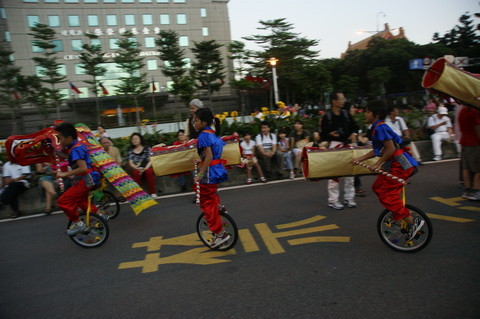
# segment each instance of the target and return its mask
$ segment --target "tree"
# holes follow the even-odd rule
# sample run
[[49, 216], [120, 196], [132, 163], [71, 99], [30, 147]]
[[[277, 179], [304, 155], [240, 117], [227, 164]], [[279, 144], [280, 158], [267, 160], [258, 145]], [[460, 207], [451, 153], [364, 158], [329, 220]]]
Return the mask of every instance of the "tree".
[[[468, 11], [459, 18], [460, 25], [459, 23], [453, 28], [442, 36], [439, 36], [438, 32], [434, 33], [433, 37], [433, 41], [438, 43], [443, 44], [449, 47], [460, 49], [467, 49], [480, 44], [480, 23], [475, 26], [471, 16]], [[480, 18], [480, 13], [474, 13], [475, 17]]]
[[[85, 70], [85, 73], [93, 78], [90, 80], [85, 80], [84, 82], [90, 85], [89, 90], [95, 95], [96, 101], [97, 124], [101, 125], [98, 92], [99, 88], [98, 83], [98, 77], [102, 76], [106, 73], [107, 69], [103, 65], [106, 61], [101, 45], [84, 44], [82, 47], [84, 51], [80, 53], [79, 58], [82, 63], [81, 67]], [[84, 34], [91, 40], [98, 39], [98, 35], [88, 34]]]
[[66, 82], [66, 77], [60, 73], [60, 65], [57, 61], [58, 58], [55, 51], [56, 45], [53, 41], [55, 41], [55, 30], [44, 24], [37, 24], [31, 28], [32, 33], [28, 33], [34, 38], [33, 44], [41, 50], [42, 52], [41, 56], [37, 56], [32, 58], [41, 69], [40, 73], [42, 76], [40, 81], [49, 85], [45, 90], [47, 100], [45, 101], [48, 105], [56, 108], [57, 119], [61, 119], [60, 110], [61, 103], [63, 98], [59, 90], [55, 87], [61, 83]]
[[185, 56], [184, 50], [179, 47], [179, 37], [178, 33], [172, 30], [161, 30], [159, 34], [159, 38], [156, 39], [156, 43], [158, 47], [159, 57], [163, 63], [162, 72], [165, 76], [170, 77], [173, 83], [169, 91], [176, 97], [179, 96], [186, 103], [192, 99], [195, 91], [194, 82], [187, 73], [187, 62]]
[[287, 104], [291, 100], [295, 100], [296, 96], [300, 95], [304, 85], [308, 82], [298, 71], [302, 69], [319, 54], [310, 48], [318, 44], [318, 40], [310, 40], [301, 36], [297, 33], [293, 32], [294, 26], [284, 18], [265, 21], [260, 21], [261, 27], [256, 29], [269, 32], [266, 35], [260, 34], [244, 37], [244, 40], [253, 41], [265, 50], [255, 53], [256, 62], [253, 65], [263, 77], [271, 77], [271, 71], [266, 62], [269, 58], [274, 57], [279, 60], [277, 65], [278, 77], [278, 82], [280, 89], [280, 93], [286, 97]]
[[11, 131], [13, 135], [20, 134], [19, 127], [16, 116], [21, 115], [21, 111], [20, 97], [17, 86], [19, 75], [20, 77], [20, 68], [14, 66], [11, 56], [14, 52], [6, 48], [6, 43], [0, 43], [0, 74], [3, 74], [0, 78], [0, 100], [3, 105], [7, 106], [11, 114], [11, 124], [12, 126]]
[[191, 72], [192, 77], [198, 82], [197, 87], [201, 89], [206, 89], [212, 110], [213, 108], [211, 96], [213, 92], [219, 91], [221, 86], [224, 84], [224, 66], [222, 62], [222, 57], [219, 49], [223, 46], [214, 40], [207, 40], [209, 41], [194, 42], [194, 48], [192, 48], [192, 52], [194, 53], [196, 61], [192, 63], [193, 68]]
[[139, 110], [139, 97], [147, 90], [149, 85], [146, 82], [146, 73], [141, 72], [145, 65], [143, 62], [143, 58], [139, 56], [141, 51], [140, 46], [137, 41], [133, 37], [133, 33], [130, 31], [125, 32], [117, 43], [119, 47], [117, 54], [114, 58], [114, 62], [117, 63], [120, 68], [130, 76], [126, 77], [120, 77], [121, 84], [115, 86], [118, 92], [127, 96], [133, 99], [133, 102], [136, 109], [136, 117], [137, 125], [140, 125], [141, 120]]
[[372, 94], [370, 95], [383, 95], [386, 93], [385, 84], [386, 83], [390, 80], [391, 76], [391, 72], [389, 68], [387, 67], [377, 67], [368, 71], [367, 72], [367, 77], [371, 84]]

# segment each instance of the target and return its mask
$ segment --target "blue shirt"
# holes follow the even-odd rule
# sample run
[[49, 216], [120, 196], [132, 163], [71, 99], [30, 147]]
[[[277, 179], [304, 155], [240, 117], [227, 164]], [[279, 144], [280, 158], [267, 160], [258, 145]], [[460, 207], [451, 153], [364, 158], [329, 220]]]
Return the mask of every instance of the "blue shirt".
[[[381, 156], [381, 151], [384, 147], [384, 141], [391, 140], [395, 143], [401, 145], [403, 140], [393, 131], [391, 127], [384, 123], [378, 120], [372, 124], [372, 144], [375, 156]], [[405, 156], [412, 165], [413, 166], [418, 166], [418, 164], [414, 158], [408, 153], [404, 152]]]
[[[216, 135], [214, 131], [210, 127], [206, 127], [199, 135], [197, 143], [198, 152], [203, 161], [204, 159], [204, 150], [206, 147], [210, 147], [213, 155], [213, 160], [220, 159], [222, 154], [225, 143], [220, 137]], [[223, 164], [219, 163], [220, 164], [210, 165], [205, 173], [204, 177], [201, 179], [200, 183], [205, 184], [214, 184], [223, 182], [227, 180], [228, 174]]]
[[[77, 160], [84, 160], [88, 169], [92, 168], [92, 163], [89, 155], [86, 146], [82, 144], [77, 140], [76, 140], [69, 146], [70, 152], [68, 157], [69, 165], [73, 168], [79, 167], [76, 163]], [[100, 175], [97, 171], [93, 170], [89, 173], [96, 185], [100, 179]]]

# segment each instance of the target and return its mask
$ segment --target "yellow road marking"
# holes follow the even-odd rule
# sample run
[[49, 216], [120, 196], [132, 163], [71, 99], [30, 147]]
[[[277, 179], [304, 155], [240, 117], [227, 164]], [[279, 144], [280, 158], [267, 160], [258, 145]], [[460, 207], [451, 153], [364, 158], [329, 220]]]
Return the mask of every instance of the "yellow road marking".
[[459, 208], [461, 209], [473, 211], [480, 211], [480, 207], [464, 206]]
[[463, 223], [475, 221], [475, 220], [449, 216], [433, 214], [428, 213], [427, 216], [433, 219], [437, 219], [450, 221]]
[[249, 229], [242, 229], [238, 231], [239, 233], [239, 238], [241, 242], [245, 252], [252, 252], [260, 250], [252, 234]]
[[148, 252], [160, 250], [162, 245], [190, 246], [197, 246], [202, 245], [202, 243], [195, 232], [191, 234], [164, 239], [163, 236], [153, 237], [150, 238], [149, 241], [136, 243], [132, 244], [132, 248], [137, 248], [146, 247]]
[[318, 221], [323, 219], [326, 218], [325, 216], [317, 215], [316, 216], [303, 220], [295, 222], [288, 223], [279, 225], [276, 226], [277, 229], [281, 229], [290, 228], [301, 226]]
[[319, 236], [315, 237], [308, 237], [297, 239], [288, 240], [287, 242], [292, 246], [297, 245], [312, 243], [325, 242], [350, 242], [350, 237], [334, 236]]
[[462, 205], [456, 202], [460, 201], [465, 201], [466, 199], [462, 197], [447, 198], [435, 197], [431, 197], [430, 199], [437, 201], [450, 206], [458, 206]]

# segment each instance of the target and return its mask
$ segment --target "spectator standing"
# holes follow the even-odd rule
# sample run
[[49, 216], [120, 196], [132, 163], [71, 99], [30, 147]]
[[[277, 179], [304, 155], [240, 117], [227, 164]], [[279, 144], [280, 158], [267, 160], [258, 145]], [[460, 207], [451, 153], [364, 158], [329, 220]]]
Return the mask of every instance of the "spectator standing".
[[434, 156], [433, 160], [438, 161], [442, 159], [442, 152], [441, 145], [443, 141], [448, 140], [454, 137], [454, 135], [451, 121], [448, 116], [448, 109], [443, 106], [438, 106], [437, 113], [429, 117], [427, 121], [427, 126], [432, 130], [434, 130], [434, 132], [431, 136], [433, 150], [434, 152]]
[[284, 167], [289, 170], [289, 173], [290, 179], [294, 179], [295, 175], [294, 173], [294, 169], [292, 159], [291, 142], [289, 141], [293, 138], [290, 138], [286, 137], [286, 133], [282, 130], [279, 134], [278, 143], [279, 153], [280, 151], [283, 156], [285, 166]]
[[277, 139], [276, 135], [270, 132], [270, 125], [266, 122], [261, 122], [261, 132], [256, 136], [255, 141], [257, 150], [256, 154], [268, 178], [272, 178], [273, 168], [274, 165], [277, 170], [277, 175], [280, 175], [279, 170], [281, 166], [281, 157], [277, 154]]
[[[343, 93], [337, 91], [330, 94], [331, 109], [323, 116], [321, 124], [321, 134], [322, 140], [329, 142], [329, 148], [341, 147], [349, 143], [356, 143], [356, 134], [358, 128], [353, 118], [348, 111], [343, 108], [346, 100]], [[337, 210], [343, 209], [344, 207], [339, 200], [340, 194], [339, 187], [340, 179], [330, 179], [328, 182], [328, 206]], [[354, 199], [355, 194], [354, 181], [354, 177], [344, 177], [344, 204], [351, 208], [357, 207]]]
[[20, 216], [20, 213], [18, 203], [18, 196], [30, 187], [30, 183], [28, 182], [31, 172], [29, 166], [21, 166], [17, 164], [14, 164], [9, 161], [4, 164], [3, 169], [3, 180], [4, 190], [1, 195], [0, 198], [1, 203], [5, 205], [9, 205], [13, 211], [11, 218], [16, 218]]
[[143, 137], [138, 133], [133, 133], [130, 138], [131, 147], [128, 154], [129, 164], [132, 169], [133, 169], [132, 174], [133, 179], [140, 185], [142, 176], [146, 177], [149, 192], [154, 199], [158, 197], [155, 190], [155, 178], [150, 157], [150, 148], [144, 145]]
[[460, 143], [462, 147], [461, 155], [463, 179], [465, 192], [462, 196], [471, 200], [480, 201], [480, 111], [474, 109], [465, 105], [459, 113], [458, 120], [460, 126], [461, 136]]
[[309, 132], [304, 129], [304, 123], [300, 120], [295, 120], [293, 127], [294, 129], [289, 136], [291, 145], [290, 146], [295, 160], [294, 167], [297, 171], [300, 176], [302, 168], [300, 164], [302, 153], [303, 147], [307, 145], [310, 141]]
[[255, 166], [259, 175], [260, 175], [260, 181], [265, 184], [267, 181], [263, 174], [262, 170], [255, 155], [255, 149], [256, 143], [251, 139], [251, 135], [248, 131], [244, 136], [244, 141], [242, 141], [240, 145], [242, 149], [242, 163], [246, 166], [247, 174], [247, 179], [246, 183], [251, 185], [252, 181], [251, 174], [252, 166]]
[[194, 115], [196, 111], [204, 106], [202, 101], [198, 99], [194, 99], [190, 101], [189, 105], [190, 115], [187, 119], [185, 125], [185, 135], [187, 135], [187, 139], [189, 140], [198, 138], [199, 132], [195, 130], [195, 129], [193, 125], [194, 120]]
[[416, 146], [413, 141], [410, 140], [410, 132], [406, 123], [403, 118], [399, 116], [399, 112], [398, 108], [394, 107], [390, 107], [388, 116], [385, 118], [385, 122], [400, 138], [401, 136], [403, 146], [409, 146], [410, 149], [413, 156], [420, 166], [422, 164], [421, 156]]

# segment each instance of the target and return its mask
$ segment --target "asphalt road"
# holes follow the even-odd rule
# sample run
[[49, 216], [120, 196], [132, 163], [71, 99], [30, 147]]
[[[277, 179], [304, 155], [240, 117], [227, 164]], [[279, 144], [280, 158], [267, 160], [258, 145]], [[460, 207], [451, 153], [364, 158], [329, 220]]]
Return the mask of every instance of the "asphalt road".
[[374, 176], [361, 177], [369, 196], [357, 199], [358, 208], [336, 211], [327, 207], [327, 181], [313, 182], [298, 180], [221, 190], [220, 196], [241, 229], [241, 238], [234, 250], [227, 252], [211, 252], [199, 243], [193, 226], [200, 211], [191, 201], [192, 195], [162, 198], [157, 205], [135, 217], [128, 205], [123, 205], [119, 216], [109, 222], [111, 234], [107, 244], [95, 249], [84, 249], [75, 245], [65, 234], [66, 218], [60, 214], [44, 217], [22, 219], [0, 223], [0, 318], [302, 318], [480, 318], [480, 203], [461, 199], [461, 190], [458, 183], [458, 161], [426, 164], [408, 187], [407, 201], [433, 216], [434, 237], [429, 246], [421, 252], [410, 254], [394, 252], [381, 242], [376, 231], [376, 221], [382, 208], [370, 189]]

